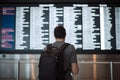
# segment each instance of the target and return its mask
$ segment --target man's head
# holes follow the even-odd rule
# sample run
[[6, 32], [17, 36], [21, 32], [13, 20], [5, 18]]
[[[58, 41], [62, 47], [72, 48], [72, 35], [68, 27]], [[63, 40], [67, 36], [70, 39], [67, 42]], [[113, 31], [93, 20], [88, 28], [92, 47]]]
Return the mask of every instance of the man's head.
[[64, 39], [66, 35], [66, 31], [64, 27], [62, 26], [57, 26], [54, 30], [54, 35], [56, 39]]

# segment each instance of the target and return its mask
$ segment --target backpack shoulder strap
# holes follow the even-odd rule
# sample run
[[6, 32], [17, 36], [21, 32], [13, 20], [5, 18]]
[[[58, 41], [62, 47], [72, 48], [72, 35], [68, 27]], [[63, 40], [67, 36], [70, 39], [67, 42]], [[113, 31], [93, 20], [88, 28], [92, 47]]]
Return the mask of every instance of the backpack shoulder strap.
[[47, 46], [47, 50], [51, 50], [52, 44], [48, 44]]
[[59, 51], [63, 51], [68, 45], [71, 45], [68, 43], [64, 43], [59, 49]]

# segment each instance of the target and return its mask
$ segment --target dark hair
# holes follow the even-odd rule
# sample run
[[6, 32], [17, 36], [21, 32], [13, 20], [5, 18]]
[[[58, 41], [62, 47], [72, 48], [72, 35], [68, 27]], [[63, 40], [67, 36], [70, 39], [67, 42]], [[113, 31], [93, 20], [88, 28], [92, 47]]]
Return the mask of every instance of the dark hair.
[[66, 31], [64, 27], [62, 26], [57, 26], [54, 30], [54, 34], [55, 38], [57, 38], [61, 39], [65, 38], [66, 34]]

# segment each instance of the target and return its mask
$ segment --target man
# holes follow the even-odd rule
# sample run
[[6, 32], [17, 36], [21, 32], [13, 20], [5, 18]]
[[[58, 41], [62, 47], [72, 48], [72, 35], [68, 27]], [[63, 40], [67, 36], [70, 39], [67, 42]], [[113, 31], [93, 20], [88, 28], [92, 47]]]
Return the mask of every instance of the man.
[[[77, 53], [73, 45], [71, 44], [69, 45], [68, 45], [64, 51], [64, 68], [65, 70], [69, 68], [69, 69], [66, 75], [66, 80], [73, 80], [72, 78], [71, 71], [73, 75], [74, 75], [78, 74], [79, 70], [77, 62], [77, 58], [76, 53]], [[55, 47], [60, 48], [60, 46], [61, 46], [65, 43], [66, 31], [64, 27], [62, 26], [57, 26], [54, 30], [54, 36], [56, 41], [53, 43], [53, 46], [57, 46]]]

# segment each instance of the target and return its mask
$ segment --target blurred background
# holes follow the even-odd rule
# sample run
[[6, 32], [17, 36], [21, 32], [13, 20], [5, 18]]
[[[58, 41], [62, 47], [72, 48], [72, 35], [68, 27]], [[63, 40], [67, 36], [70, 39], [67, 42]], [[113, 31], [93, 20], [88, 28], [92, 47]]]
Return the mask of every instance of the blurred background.
[[[74, 80], [119, 80], [120, 78], [120, 68], [119, 70], [120, 64], [120, 55], [115, 55], [95, 54], [84, 54], [86, 55], [80, 54], [82, 55], [77, 55], [78, 59], [79, 70], [79, 74], [77, 75], [73, 75]], [[38, 80], [39, 69], [38, 67], [39, 59], [40, 55], [38, 54], [20, 54], [22, 55], [16, 54], [12, 55], [6, 54], [1, 54], [0, 57], [0, 80]]]

